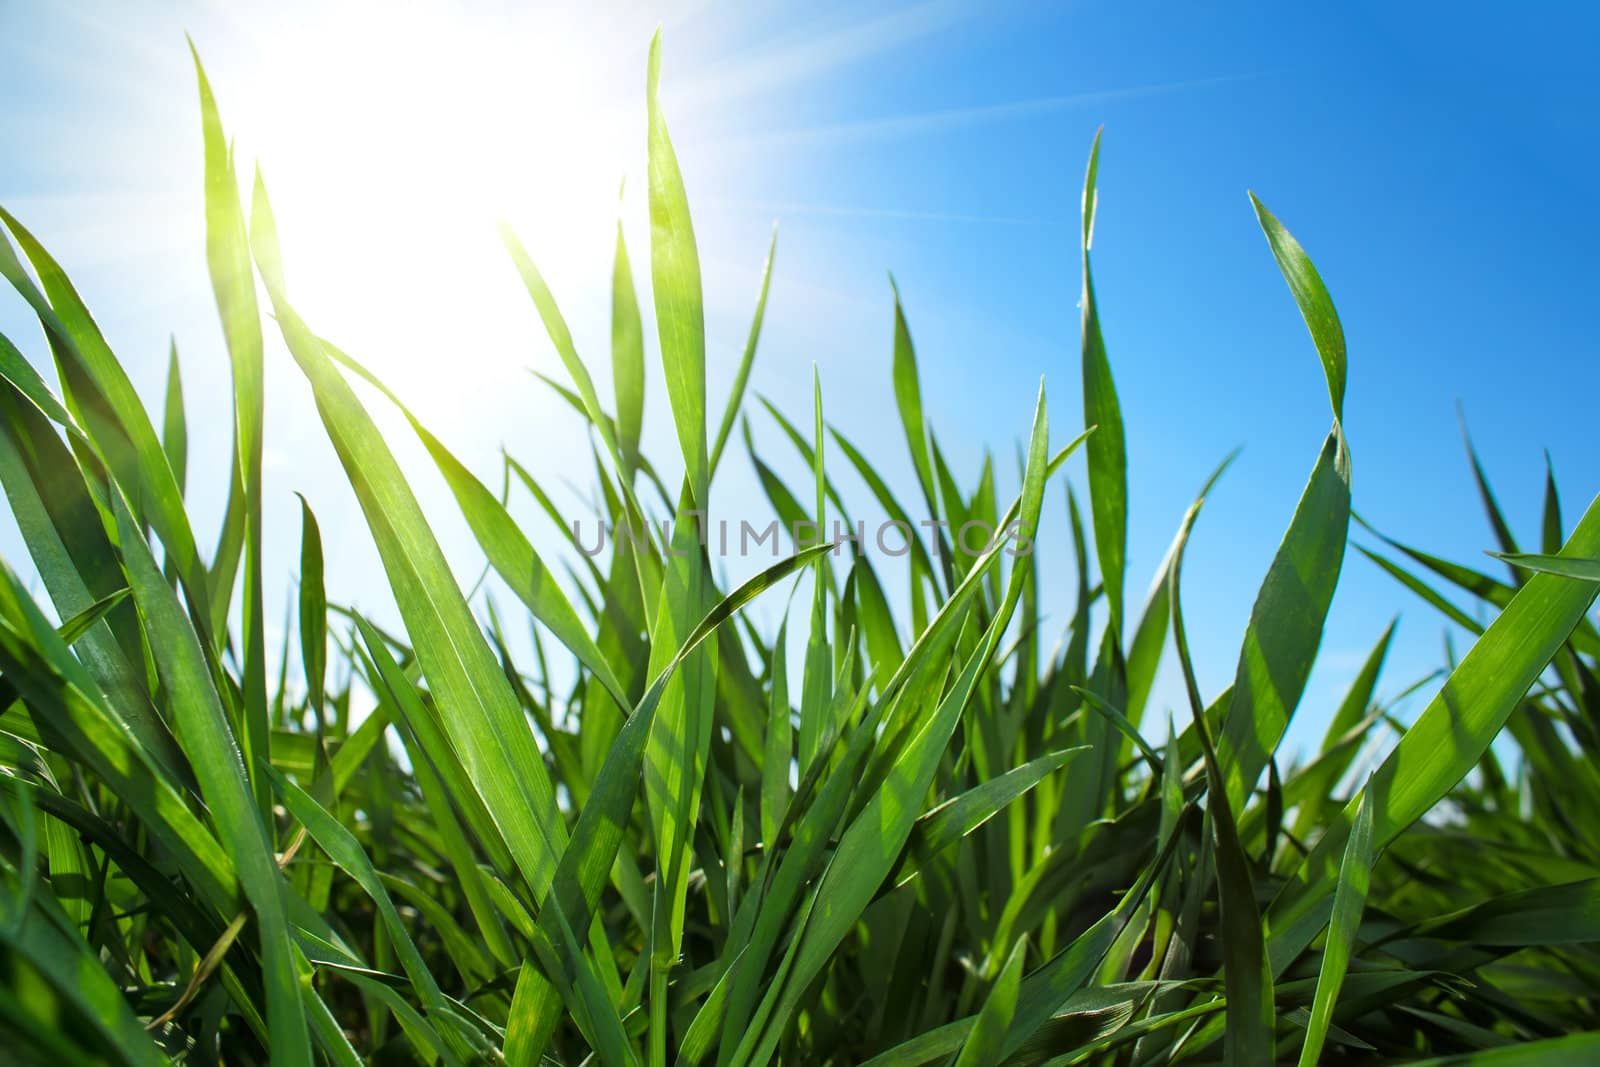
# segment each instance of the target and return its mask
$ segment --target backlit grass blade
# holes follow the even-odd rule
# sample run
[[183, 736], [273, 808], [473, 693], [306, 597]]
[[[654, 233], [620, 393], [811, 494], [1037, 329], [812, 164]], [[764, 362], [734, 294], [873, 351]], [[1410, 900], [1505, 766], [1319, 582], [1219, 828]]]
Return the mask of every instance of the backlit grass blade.
[[778, 230], [775, 225], [764, 262], [756, 306], [739, 365], [710, 454], [710, 477], [714, 475], [742, 402], [760, 335], [769, 291]]
[[1081, 250], [1083, 274], [1081, 301], [1082, 327], [1082, 381], [1085, 425], [1100, 428], [1086, 446], [1086, 452], [1096, 550], [1110, 612], [1112, 633], [1120, 636], [1123, 619], [1123, 594], [1125, 577], [1127, 524], [1127, 458], [1122, 416], [1102, 334], [1090, 264], [1090, 254], [1097, 201], [1096, 185], [1101, 135], [1096, 132], [1086, 172], [1082, 200], [1083, 225]]
[[[679, 957], [685, 919], [693, 843], [711, 745], [715, 690], [713, 647], [695, 655], [669, 676], [659, 697], [660, 705], [649, 725], [644, 770], [644, 785], [656, 850], [657, 890], [653, 900], [650, 990], [651, 1028], [650, 1063], [655, 1067], [664, 1063], [668, 976]], [[686, 478], [675, 518], [657, 612], [651, 631], [650, 674], [661, 675], [702, 610], [708, 591], [703, 547], [691, 489]]]
[[1370, 794], [1364, 794], [1343, 855], [1328, 934], [1324, 948], [1310, 1020], [1299, 1059], [1300, 1067], [1313, 1067], [1318, 1063], [1355, 943], [1371, 882], [1371, 870], [1374, 860], [1372, 845], [1372, 811]]
[[188, 445], [182, 383], [175, 338], [170, 346], [163, 415], [162, 445], [172, 469], [175, 482], [180, 493], [185, 491]]
[[326, 620], [327, 608], [324, 583], [322, 542], [318, 523], [308, 503], [301, 496], [302, 518], [299, 594], [299, 630], [301, 642], [301, 659], [308, 700], [315, 715], [319, 732], [325, 727], [325, 709], [327, 638]]
[[[833, 668], [827, 629], [828, 613], [828, 561], [820, 556], [814, 569], [812, 608], [802, 672], [802, 687], [797, 738], [798, 769], [803, 776], [816, 756], [824, 730], [824, 716], [833, 699]], [[814, 524], [816, 541], [824, 540], [826, 497], [821, 433], [822, 421], [820, 382], [814, 365], [813, 370], [814, 419], [816, 430], [815, 450], [812, 455], [813, 476], [815, 484], [815, 510], [808, 521]]]
[[625, 463], [624, 477], [630, 478], [637, 465], [644, 404], [645, 378], [643, 328], [622, 226], [619, 218], [613, 263], [611, 317], [611, 346], [613, 385], [616, 404], [617, 443]]
[[610, 664], [596, 646], [588, 625], [581, 621], [552, 574], [525, 535], [495, 495], [452, 454], [379, 379], [346, 354], [322, 342], [329, 355], [381, 391], [406, 418], [443, 475], [473, 533], [492, 566], [529, 610], [591, 670], [618, 702], [625, 705], [629, 698]]
[[537, 1067], [541, 1051], [535, 1046], [537, 1001], [540, 986], [533, 961], [525, 961], [520, 969], [505, 1030], [506, 1035], [501, 1054], [507, 1067]]
[[[602, 409], [591, 376], [577, 352], [568, 326], [545, 280], [526, 250], [509, 227], [501, 224], [500, 236], [539, 314], [548, 335], [564, 367], [576, 386], [579, 409], [597, 430], [616, 469], [619, 473], [627, 469], [618, 439], [616, 424]], [[621, 491], [628, 502], [630, 516], [636, 518], [642, 515], [628, 479], [620, 481]]]
[[557, 812], [554, 791], [529, 727], [497, 662], [473, 618], [415, 498], [376, 426], [318, 339], [288, 302], [275, 228], [263, 185], [258, 179], [252, 219], [252, 247], [288, 349], [311, 384], [323, 422], [367, 519], [423, 672], [442, 711], [446, 729], [524, 876], [541, 899], [567, 837]]
[[[255, 767], [266, 767], [270, 761], [266, 687], [267, 681], [262, 562], [263, 345], [246, 224], [231, 153], [208, 79], [191, 43], [200, 97], [205, 163], [206, 258], [232, 368], [235, 453], [234, 461], [243, 512], [244, 584], [242, 608], [242, 743], [257, 802], [264, 816], [270, 812], [272, 789]], [[228, 605], [233, 574], [225, 573], [212, 604]], [[227, 628], [226, 611], [213, 615], [212, 626], [220, 632]]]
[[789, 770], [792, 758], [792, 713], [788, 695], [787, 664], [787, 612], [772, 645], [769, 688], [769, 708], [764, 739], [760, 797], [760, 827], [763, 841], [776, 846], [779, 827], [787, 810], [789, 795]]
[[1347, 372], [1346, 346], [1342, 327], [1330, 295], [1314, 265], [1299, 243], [1252, 193], [1250, 200], [1276, 260], [1310, 332], [1322, 362], [1335, 420], [1342, 421]]
[[[982, 826], [997, 813], [1026, 793], [1047, 776], [1087, 749], [1079, 747], [1047, 754], [990, 779], [930, 810], [918, 818], [913, 828], [910, 846], [914, 852], [934, 856]], [[900, 878], [901, 885], [915, 872], [905, 870]]]
[[661, 37], [659, 29], [651, 42], [647, 81], [649, 198], [652, 274], [657, 326], [668, 391], [693, 500], [700, 508], [706, 508], [710, 472], [706, 439], [705, 342], [700, 270], [686, 193], [659, 100]]

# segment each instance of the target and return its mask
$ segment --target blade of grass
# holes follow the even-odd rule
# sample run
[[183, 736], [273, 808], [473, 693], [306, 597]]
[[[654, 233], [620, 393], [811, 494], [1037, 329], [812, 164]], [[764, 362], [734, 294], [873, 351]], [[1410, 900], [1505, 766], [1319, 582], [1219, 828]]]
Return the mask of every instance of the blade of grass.
[[669, 396], [693, 500], [700, 508], [706, 508], [710, 473], [706, 440], [705, 342], [700, 270], [687, 198], [659, 98], [661, 35], [658, 29], [651, 42], [647, 78], [649, 199], [653, 291], [656, 305], [656, 319]]
[[755, 311], [745, 345], [724, 412], [710, 453], [709, 476], [714, 475], [742, 403], [763, 323], [776, 247], [777, 229], [775, 224], [764, 262]]
[[1232, 700], [1216, 745], [1230, 804], [1237, 815], [1277, 746], [1300, 699], [1314, 659], [1343, 560], [1350, 513], [1350, 461], [1341, 423], [1345, 375], [1343, 334], [1335, 310], [1308, 256], [1281, 224], [1252, 196], [1258, 219], [1312, 335], [1323, 364], [1335, 419], [1294, 515], [1258, 593], [1238, 663]]
[[1323, 1046], [1355, 943], [1370, 886], [1374, 856], [1372, 848], [1372, 811], [1370, 794], [1365, 792], [1343, 854], [1328, 935], [1324, 948], [1312, 1010], [1299, 1060], [1300, 1067], [1312, 1067], [1320, 1061]]
[[1119, 640], [1123, 621], [1123, 593], [1125, 577], [1127, 525], [1127, 460], [1122, 415], [1106, 351], [1098, 313], [1090, 263], [1090, 257], [1097, 202], [1096, 184], [1101, 135], [1097, 130], [1087, 166], [1082, 198], [1082, 361], [1084, 424], [1100, 427], [1086, 450], [1096, 551], [1111, 616], [1111, 631]]

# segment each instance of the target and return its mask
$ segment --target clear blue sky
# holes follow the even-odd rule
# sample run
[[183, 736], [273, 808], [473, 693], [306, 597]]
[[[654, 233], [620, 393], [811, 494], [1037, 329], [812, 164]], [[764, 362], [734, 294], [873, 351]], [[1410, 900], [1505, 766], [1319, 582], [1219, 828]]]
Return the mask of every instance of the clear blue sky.
[[[1209, 693], [1229, 681], [1249, 606], [1327, 428], [1326, 399], [1313, 349], [1248, 208], [1252, 188], [1312, 253], [1340, 309], [1351, 353], [1347, 416], [1357, 510], [1391, 535], [1485, 568], [1492, 538], [1478, 508], [1455, 423], [1459, 401], [1513, 524], [1535, 538], [1545, 449], [1551, 450], [1570, 523], [1600, 488], [1593, 410], [1600, 374], [1590, 330], [1597, 222], [1591, 203], [1600, 94], [1587, 72], [1600, 19], [1574, 5], [1509, 14], [1503, 5], [1237, 5], [1224, 13], [1184, 4], [922, 4], [863, 13], [859, 4], [680, 5], [666, 13], [510, 15], [491, 7], [448, 20], [422, 6], [332, 20], [294, 3], [243, 14], [221, 5], [178, 4], [156, 16], [105, 6], [0, 4], [0, 196], [67, 265], [148, 399], [158, 401], [168, 333], [177, 333], [194, 422], [194, 505], [203, 516], [220, 512], [228, 377], [204, 270], [198, 120], [183, 31], [194, 34], [245, 162], [261, 159], [282, 215], [292, 288], [309, 316], [391, 379], [483, 474], [501, 443], [555, 480], [583, 459], [581, 431], [522, 371], [557, 365], [480, 209], [513, 219], [543, 264], [591, 363], [605, 363], [608, 262], [617, 178], [640, 171], [645, 42], [658, 19], [666, 28], [665, 97], [705, 254], [712, 403], [720, 406], [746, 326], [768, 228], [781, 229], [769, 317], [751, 387], [804, 415], [812, 361], [821, 368], [829, 418], [878, 456], [909, 497], [911, 482], [890, 405], [890, 269], [901, 286], [919, 352], [929, 417], [963, 479], [973, 479], [985, 445], [1008, 461], [1044, 375], [1058, 441], [1079, 428], [1076, 229], [1083, 163], [1096, 126], [1106, 125], [1095, 257], [1106, 337], [1127, 420], [1132, 494], [1130, 588], [1142, 593], [1196, 486], [1231, 447], [1246, 449], [1208, 504], [1185, 574], [1195, 652]], [[333, 597], [384, 611], [375, 557], [294, 369], [276, 344], [269, 349], [268, 579], [289, 587], [298, 528], [290, 489], [304, 489], [325, 519]], [[1385, 692], [1393, 692], [1441, 661], [1441, 619], [1352, 552], [1294, 741], [1318, 728], [1367, 648], [1397, 611], [1404, 617]], [[467, 582], [480, 559], [415, 447], [394, 435]], [[726, 513], [760, 510], [747, 461], [734, 451], [716, 505]], [[3, 296], [0, 328], [38, 361], [45, 349], [19, 301]], [[1049, 584], [1069, 589], [1063, 496], [1056, 496]], [[648, 400], [649, 442], [673, 454], [660, 379]], [[764, 450], [800, 486], [803, 475], [764, 418], [753, 418]], [[642, 288], [646, 232], [632, 194], [623, 207]], [[20, 565], [16, 532], [5, 527], [0, 551]]]

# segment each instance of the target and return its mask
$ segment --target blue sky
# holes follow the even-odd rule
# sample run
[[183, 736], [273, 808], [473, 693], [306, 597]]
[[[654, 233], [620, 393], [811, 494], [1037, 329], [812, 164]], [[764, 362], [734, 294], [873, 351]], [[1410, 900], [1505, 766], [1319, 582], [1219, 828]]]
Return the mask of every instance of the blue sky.
[[[291, 2], [247, 14], [222, 5], [182, 3], [150, 16], [116, 5], [0, 5], [0, 197], [65, 263], [146, 397], [158, 403], [169, 333], [177, 336], [191, 411], [193, 503], [205, 530], [221, 515], [228, 373], [204, 268], [198, 118], [183, 31], [204, 56], [242, 162], [261, 160], [283, 226], [291, 289], [309, 319], [387, 377], [478, 471], [491, 475], [502, 443], [538, 473], [560, 481], [588, 462], [581, 427], [524, 370], [560, 371], [492, 230], [493, 217], [510, 218], [542, 265], [604, 387], [609, 261], [619, 178], [642, 173], [644, 48], [657, 21], [665, 26], [664, 98], [693, 205], [706, 278], [711, 403], [719, 409], [743, 338], [769, 229], [781, 228], [771, 301], [751, 388], [804, 417], [815, 362], [830, 417], [913, 495], [889, 383], [893, 270], [917, 341], [928, 415], [959, 476], [971, 484], [986, 446], [1008, 463], [1043, 375], [1058, 442], [1080, 427], [1076, 230], [1083, 165], [1096, 127], [1105, 124], [1095, 256], [1102, 318], [1127, 422], [1131, 480], [1130, 589], [1143, 592], [1195, 488], [1232, 447], [1245, 451], [1209, 501], [1185, 570], [1191, 638], [1208, 693], [1229, 681], [1251, 602], [1327, 429], [1327, 404], [1314, 351], [1249, 210], [1252, 188], [1312, 253], [1340, 309], [1351, 353], [1347, 413], [1356, 509], [1391, 536], [1485, 568], [1492, 539], [1478, 507], [1455, 420], [1459, 402], [1512, 523], [1533, 539], [1548, 447], [1570, 523], [1600, 488], [1592, 409], [1600, 372], [1588, 329], [1597, 220], [1590, 206], [1600, 92], [1584, 73], [1599, 19], [1574, 5], [1511, 18], [1493, 5], [1239, 5], [1224, 13], [1180, 4], [921, 4], [873, 9], [835, 4], [680, 5], [596, 15], [574, 5], [525, 16], [487, 5], [456, 15], [427, 5], [327, 10]], [[294, 573], [300, 488], [324, 518], [333, 598], [386, 612], [382, 574], [301, 381], [278, 345], [269, 345], [267, 576], [287, 592]], [[1394, 693], [1441, 661], [1443, 625], [1436, 615], [1352, 552], [1292, 744], [1312, 738], [1366, 651], [1396, 612], [1404, 617], [1384, 692]], [[423, 457], [395, 423], [393, 439], [466, 582], [482, 561]], [[1060, 491], [1045, 535], [1047, 600], [1062, 625], [1071, 576]], [[745, 457], [732, 450], [714, 504], [725, 515], [765, 514]], [[41, 360], [39, 332], [10, 294], [0, 299], [0, 331]], [[647, 401], [647, 444], [670, 456], [675, 443], [658, 373]], [[629, 189], [621, 204], [641, 289], [647, 284], [642, 201]], [[765, 417], [751, 413], [763, 453], [800, 487], [804, 475]], [[16, 531], [2, 527], [0, 552], [22, 564]]]

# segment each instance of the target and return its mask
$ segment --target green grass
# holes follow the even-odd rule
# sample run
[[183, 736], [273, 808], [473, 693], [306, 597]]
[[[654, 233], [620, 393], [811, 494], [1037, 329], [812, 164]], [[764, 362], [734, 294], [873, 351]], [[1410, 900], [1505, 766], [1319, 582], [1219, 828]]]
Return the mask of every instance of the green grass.
[[[1183, 626], [1182, 555], [1211, 483], [1200, 491], [1144, 604], [1130, 599], [1126, 563], [1128, 468], [1120, 407], [1091, 277], [1097, 139], [1083, 194], [1083, 413], [1018, 412], [1020, 494], [999, 498], [991, 462], [976, 486], [957, 485], [925, 421], [912, 336], [899, 300], [890, 378], [917, 485], [891, 488], [815, 404], [809, 419], [770, 415], [814, 472], [814, 486], [786, 486], [741, 435], [776, 514], [785, 521], [845, 515], [834, 474], [859, 473], [885, 516], [983, 522], [1029, 540], [1074, 450], [1087, 458], [1087, 497], [1071, 496], [1072, 544], [917, 547], [891, 575], [871, 552], [804, 549], [730, 591], [720, 587], [691, 517], [598, 557], [544, 558], [491, 486], [502, 477], [571, 529], [541, 485], [512, 459], [485, 484], [363, 367], [301, 318], [262, 179], [245, 207], [218, 109], [201, 74], [208, 260], [233, 371], [235, 456], [223, 530], [195, 531], [184, 505], [187, 430], [175, 357], [159, 429], [63, 271], [17, 219], [1, 212], [0, 271], [37, 314], [58, 386], [0, 338], [0, 479], [47, 599], [37, 604], [9, 563], [0, 581], [0, 1041], [21, 1063], [623, 1063], [1128, 1064], [1450, 1060], [1491, 1064], [1600, 1058], [1600, 632], [1586, 614], [1600, 586], [1600, 505], [1566, 529], [1552, 480], [1536, 553], [1522, 552], [1472, 457], [1508, 572], [1498, 579], [1372, 535], [1361, 550], [1477, 637], [1409, 727], [1374, 697], [1392, 627], [1335, 709], [1319, 749], [1300, 760], [1279, 751], [1309, 674], [1351, 534], [1351, 463], [1343, 428], [1346, 345], [1333, 302], [1302, 247], [1259, 202], [1256, 220], [1305, 320], [1328, 385], [1332, 424], [1250, 616], [1231, 686], [1199, 690]], [[706, 382], [701, 279], [689, 207], [657, 93], [659, 41], [648, 74], [650, 275], [658, 344], [648, 345], [620, 229], [612, 295], [612, 410], [601, 397], [533, 258], [508, 229], [502, 237], [570, 380], [553, 383], [586, 419], [599, 444], [594, 481], [616, 524], [685, 513], [705, 501], [739, 422], [772, 268], [770, 253], [741, 366], [724, 405]], [[361, 507], [402, 618], [393, 634], [327, 598], [316, 517], [303, 502], [296, 653], [266, 647], [262, 565], [263, 327], [281, 330]], [[354, 383], [405, 414], [495, 572], [519, 602], [513, 611], [461, 590], [410, 485], [369, 411]], [[1035, 559], [1047, 551], [1077, 558], [1074, 621], [1059, 646], [1042, 633]], [[680, 455], [640, 454], [647, 349], [661, 358]], [[1150, 692], [1170, 648], [1190, 704], [1169, 729]], [[776, 635], [743, 614], [756, 597], [784, 598], [809, 573]], [[507, 636], [533, 622], [538, 640], [520, 662]]]

